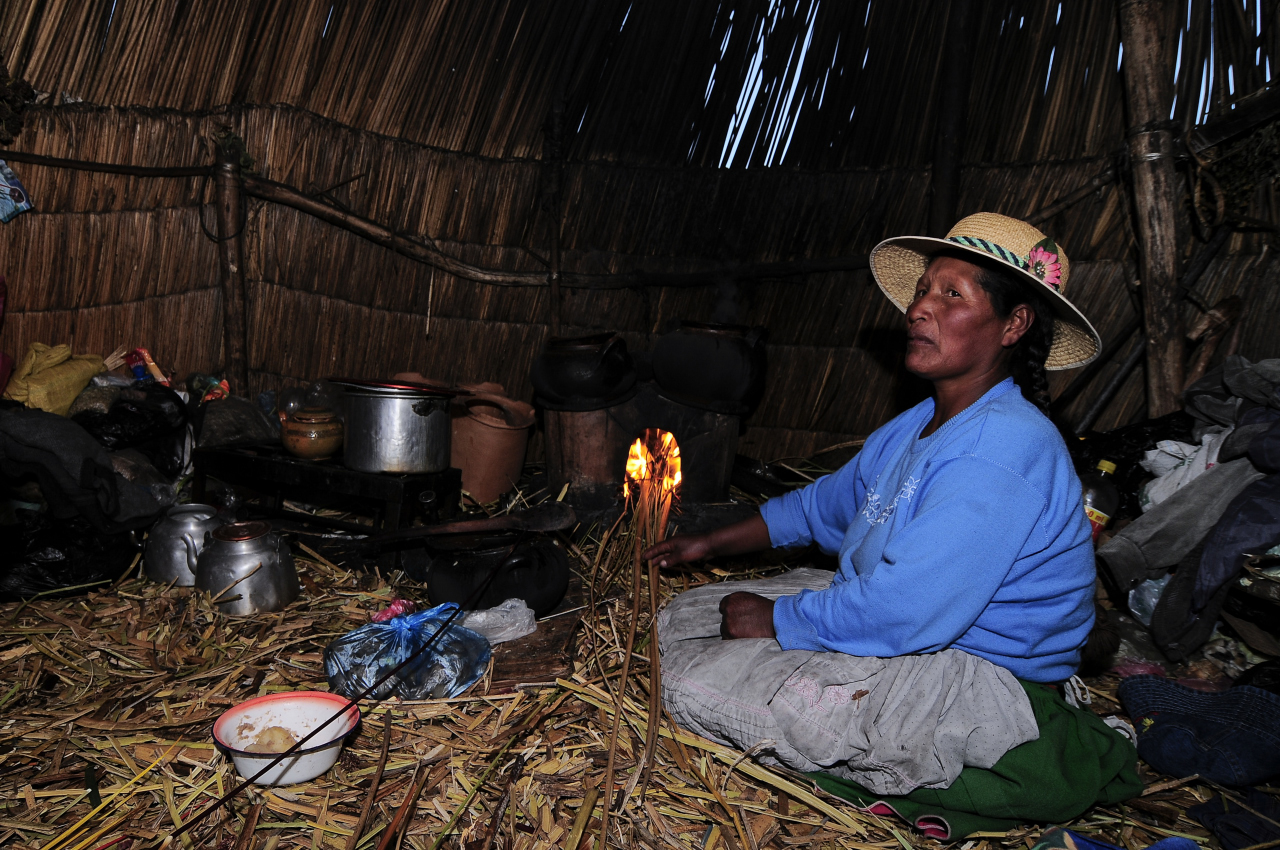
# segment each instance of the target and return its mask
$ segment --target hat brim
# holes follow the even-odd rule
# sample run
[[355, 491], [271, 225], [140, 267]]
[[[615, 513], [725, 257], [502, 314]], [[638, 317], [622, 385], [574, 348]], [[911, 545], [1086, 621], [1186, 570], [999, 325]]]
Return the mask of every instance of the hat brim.
[[959, 251], [1002, 264], [1040, 292], [1048, 296], [1055, 309], [1055, 333], [1045, 368], [1052, 371], [1082, 366], [1095, 359], [1101, 347], [1100, 336], [1083, 314], [1066, 298], [1028, 272], [987, 252], [944, 239], [918, 236], [902, 236], [883, 241], [872, 250], [870, 257], [871, 270], [879, 288], [904, 314], [913, 299], [917, 284], [933, 257], [944, 251]]

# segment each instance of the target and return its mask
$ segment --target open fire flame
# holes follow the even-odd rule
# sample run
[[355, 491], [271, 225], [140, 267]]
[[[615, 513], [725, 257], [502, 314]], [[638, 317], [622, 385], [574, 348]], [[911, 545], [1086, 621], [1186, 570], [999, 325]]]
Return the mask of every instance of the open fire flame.
[[677, 492], [682, 479], [680, 452], [673, 434], [656, 428], [646, 429], [630, 448], [625, 468], [624, 497], [628, 499], [635, 497], [643, 498], [647, 491], [658, 501], [668, 501]]

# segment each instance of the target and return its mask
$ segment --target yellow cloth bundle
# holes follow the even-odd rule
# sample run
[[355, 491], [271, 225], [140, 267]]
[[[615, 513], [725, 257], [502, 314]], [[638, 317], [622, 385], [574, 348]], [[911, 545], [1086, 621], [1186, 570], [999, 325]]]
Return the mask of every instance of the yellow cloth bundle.
[[5, 392], [5, 397], [23, 403], [28, 407], [66, 416], [74, 400], [94, 376], [104, 371], [103, 357], [96, 355], [83, 355], [73, 356], [68, 345], [49, 346], [41, 343], [33, 343], [14, 370]]

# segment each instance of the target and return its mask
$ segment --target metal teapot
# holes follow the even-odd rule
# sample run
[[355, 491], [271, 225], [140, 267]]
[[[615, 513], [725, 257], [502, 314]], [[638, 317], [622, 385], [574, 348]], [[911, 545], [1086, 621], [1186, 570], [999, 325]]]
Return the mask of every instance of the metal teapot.
[[223, 613], [240, 616], [281, 610], [300, 595], [300, 585], [290, 549], [281, 536], [272, 532], [268, 522], [254, 521], [227, 524], [205, 534], [205, 546], [198, 559], [195, 586], [212, 594], [212, 600]]
[[205, 535], [223, 524], [214, 506], [192, 503], [174, 506], [155, 524], [148, 535], [144, 558], [145, 574], [153, 581], [180, 586], [194, 586], [197, 560], [205, 542]]

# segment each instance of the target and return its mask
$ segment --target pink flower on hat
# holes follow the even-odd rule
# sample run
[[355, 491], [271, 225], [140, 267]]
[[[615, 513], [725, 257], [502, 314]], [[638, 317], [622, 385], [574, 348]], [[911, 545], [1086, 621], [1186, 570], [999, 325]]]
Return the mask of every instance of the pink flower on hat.
[[1028, 256], [1029, 271], [1055, 289], [1059, 288], [1061, 279], [1061, 266], [1057, 253], [1049, 251], [1038, 245], [1032, 248]]

